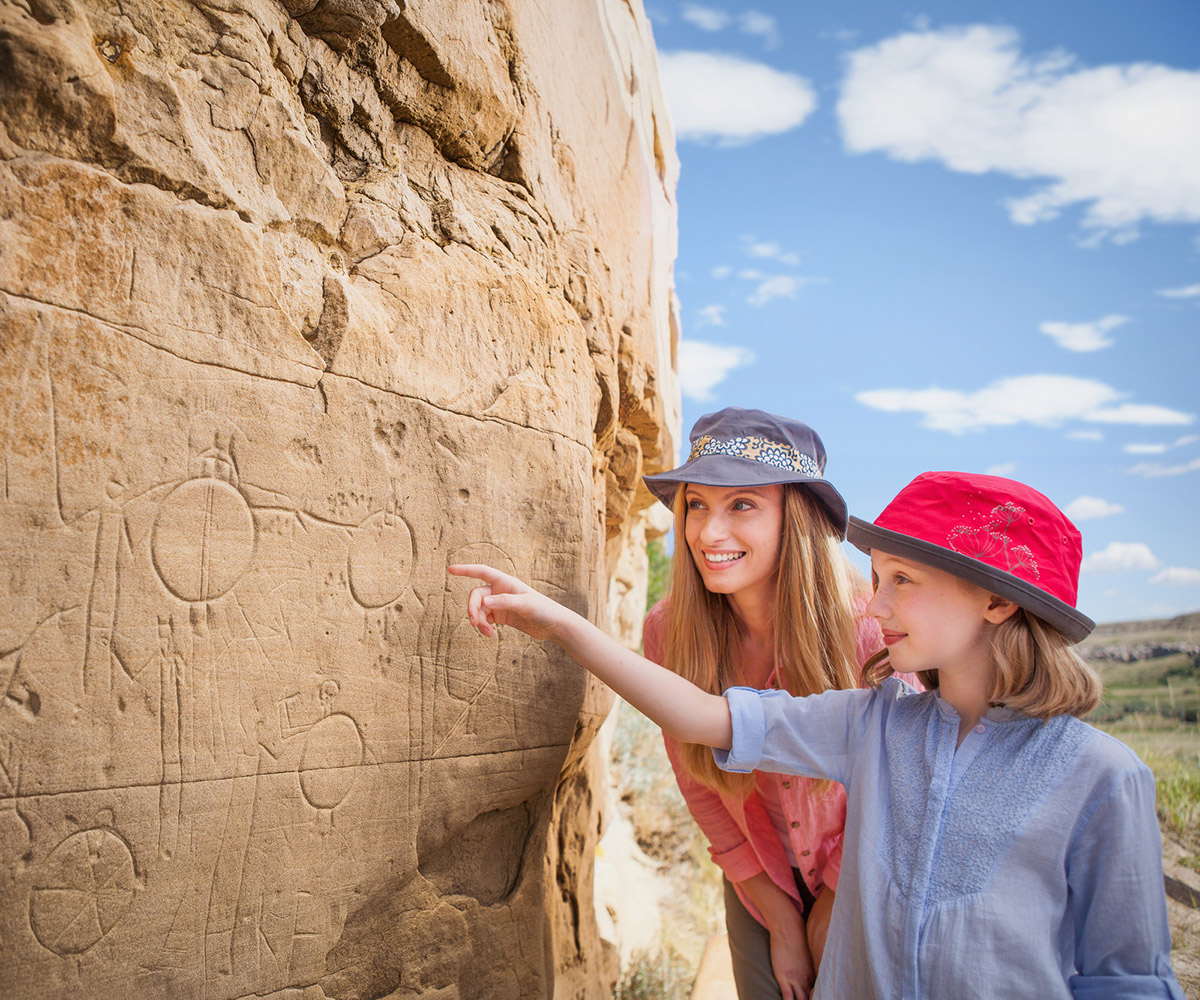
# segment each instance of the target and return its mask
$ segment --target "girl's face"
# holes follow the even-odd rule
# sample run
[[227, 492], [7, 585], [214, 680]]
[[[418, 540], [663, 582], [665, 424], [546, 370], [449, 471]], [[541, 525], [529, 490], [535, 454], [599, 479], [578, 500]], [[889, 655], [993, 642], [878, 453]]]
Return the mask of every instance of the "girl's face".
[[892, 667], [897, 673], [947, 669], [954, 671], [991, 667], [990, 625], [998, 616], [994, 599], [988, 592], [946, 572], [912, 560], [874, 550], [871, 557], [874, 594], [866, 610], [879, 621]]
[[746, 598], [773, 597], [779, 565], [784, 515], [783, 487], [779, 485], [728, 488], [687, 483], [684, 494], [686, 507], [685, 533], [688, 549], [707, 589], [711, 592]]

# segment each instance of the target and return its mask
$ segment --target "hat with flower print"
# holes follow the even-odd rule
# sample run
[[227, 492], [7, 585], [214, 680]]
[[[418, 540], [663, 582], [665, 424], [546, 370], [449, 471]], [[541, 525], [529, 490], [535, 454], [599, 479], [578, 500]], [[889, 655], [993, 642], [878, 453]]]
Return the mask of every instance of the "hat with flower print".
[[1080, 532], [1048, 498], [1022, 483], [996, 476], [940, 471], [920, 474], [899, 493], [872, 524], [851, 516], [847, 537], [857, 548], [868, 553], [874, 548], [941, 569], [1011, 601], [1057, 629], [1075, 643], [1093, 630], [1094, 622], [1075, 608], [1082, 549]]
[[723, 487], [741, 487], [793, 483], [805, 486], [814, 493], [840, 537], [844, 537], [847, 519], [846, 503], [833, 485], [823, 478], [826, 461], [825, 447], [817, 433], [805, 423], [754, 409], [729, 407], [698, 418], [690, 434], [691, 449], [687, 461], [677, 469], [642, 477], [650, 491], [670, 509], [673, 505], [678, 487], [686, 483]]

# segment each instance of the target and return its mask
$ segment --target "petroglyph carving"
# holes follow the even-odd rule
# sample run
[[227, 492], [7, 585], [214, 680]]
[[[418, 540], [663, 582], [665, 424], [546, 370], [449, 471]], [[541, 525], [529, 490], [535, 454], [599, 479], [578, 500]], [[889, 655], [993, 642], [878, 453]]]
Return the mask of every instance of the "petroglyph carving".
[[63, 956], [82, 954], [99, 942], [125, 915], [134, 897], [137, 881], [133, 860], [127, 844], [114, 832], [105, 828], [90, 828], [73, 834], [61, 841], [37, 868], [29, 901], [30, 926], [38, 942], [48, 950]]
[[356, 601], [366, 609], [378, 609], [396, 600], [402, 595], [411, 575], [413, 555], [411, 531], [398, 512], [374, 512], [355, 528], [348, 558], [347, 573], [350, 589]]
[[673, 169], [641, 3], [552, 4], [513, 0], [181, 4], [83, 0], [0, 6], [0, 262], [0, 993], [30, 1000], [131, 1000], [458, 994], [460, 999], [606, 996], [586, 877], [598, 824], [584, 760], [609, 701], [584, 676], [514, 630], [485, 641], [465, 625], [467, 581], [447, 579], [448, 561], [484, 561], [518, 572], [597, 620], [621, 549], [640, 549], [638, 461], [671, 461], [676, 413], [669, 278], [673, 244]]

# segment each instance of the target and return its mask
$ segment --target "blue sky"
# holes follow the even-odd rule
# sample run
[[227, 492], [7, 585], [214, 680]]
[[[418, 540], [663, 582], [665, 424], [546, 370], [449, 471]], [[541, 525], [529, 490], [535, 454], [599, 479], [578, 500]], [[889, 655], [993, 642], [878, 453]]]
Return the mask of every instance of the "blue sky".
[[1029, 482], [1069, 512], [1085, 536], [1079, 607], [1100, 622], [1159, 617], [1200, 609], [1200, 532], [1197, 527], [1200, 461], [1200, 5], [1193, 0], [1080, 0], [928, 3], [914, 8], [883, 2], [670, 3], [648, 0], [662, 79], [678, 142], [680, 247], [675, 276], [680, 312], [684, 426], [724, 405], [754, 406], [804, 419], [820, 432], [830, 456], [827, 472], [857, 515], [871, 519], [915, 474], [931, 468], [991, 472]]

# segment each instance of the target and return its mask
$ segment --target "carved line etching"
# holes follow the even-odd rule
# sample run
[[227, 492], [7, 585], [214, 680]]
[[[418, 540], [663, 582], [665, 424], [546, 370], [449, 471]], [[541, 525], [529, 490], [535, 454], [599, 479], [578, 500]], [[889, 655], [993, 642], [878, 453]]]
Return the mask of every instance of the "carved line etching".
[[109, 828], [94, 827], [71, 834], [58, 844], [40, 866], [29, 896], [29, 921], [34, 936], [43, 947], [61, 956], [78, 955], [88, 951], [110, 932], [124, 916], [135, 896], [137, 880], [132, 854], [126, 841]]

